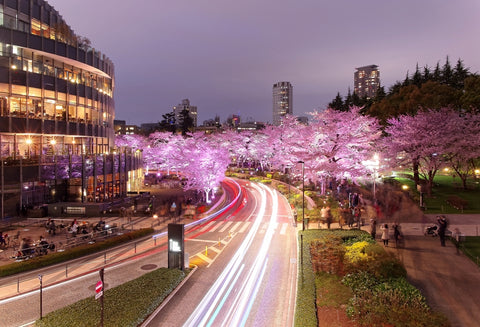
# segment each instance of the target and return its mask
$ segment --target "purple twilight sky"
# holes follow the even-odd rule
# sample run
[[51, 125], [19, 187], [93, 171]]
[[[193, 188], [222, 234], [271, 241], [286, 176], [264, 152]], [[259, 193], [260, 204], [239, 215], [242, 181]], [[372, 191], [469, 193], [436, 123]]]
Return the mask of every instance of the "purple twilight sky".
[[279, 81], [290, 81], [294, 88], [293, 105], [294, 115], [302, 115], [315, 109], [322, 109], [340, 92], [344, 97], [349, 87], [353, 90], [353, 75], [355, 67], [374, 64], [379, 66], [382, 85], [387, 89], [393, 83], [404, 78], [407, 71], [413, 72], [416, 65], [434, 67], [438, 61], [443, 65], [447, 54], [453, 66], [460, 57], [471, 72], [480, 72], [478, 33], [480, 29], [480, 0], [412, 0], [396, 1], [374, 0], [355, 1], [343, 0], [330, 1], [320, 0], [177, 0], [173, 1], [157, 0], [46, 0], [58, 11], [77, 34], [89, 38], [93, 47], [106, 54], [115, 63], [116, 77], [116, 119], [126, 120], [128, 125], [160, 121], [162, 116], [185, 98], [198, 107], [198, 124], [219, 114], [223, 123], [229, 115], [240, 114], [243, 120], [250, 119], [266, 122], [272, 122], [272, 85]]

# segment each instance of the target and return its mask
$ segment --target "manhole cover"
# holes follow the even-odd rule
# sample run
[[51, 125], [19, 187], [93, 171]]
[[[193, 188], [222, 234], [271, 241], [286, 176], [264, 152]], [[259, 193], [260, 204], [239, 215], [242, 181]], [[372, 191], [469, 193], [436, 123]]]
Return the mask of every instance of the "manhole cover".
[[140, 267], [142, 268], [140, 269], [145, 270], [152, 270], [158, 267], [156, 266], [158, 265], [152, 264], [147, 264]]

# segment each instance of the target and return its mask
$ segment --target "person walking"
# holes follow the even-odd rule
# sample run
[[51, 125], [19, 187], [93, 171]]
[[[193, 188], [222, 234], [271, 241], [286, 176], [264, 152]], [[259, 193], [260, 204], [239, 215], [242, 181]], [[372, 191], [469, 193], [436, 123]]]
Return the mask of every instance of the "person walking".
[[445, 216], [441, 215], [443, 216], [437, 216], [437, 221], [439, 225], [438, 236], [439, 234], [441, 246], [443, 247], [447, 246], [445, 244], [445, 234], [448, 224], [448, 222]]
[[385, 223], [385, 224], [380, 227], [380, 228], [382, 231], [381, 240], [382, 238], [383, 242], [384, 246], [388, 246], [389, 236], [389, 229], [388, 224]]

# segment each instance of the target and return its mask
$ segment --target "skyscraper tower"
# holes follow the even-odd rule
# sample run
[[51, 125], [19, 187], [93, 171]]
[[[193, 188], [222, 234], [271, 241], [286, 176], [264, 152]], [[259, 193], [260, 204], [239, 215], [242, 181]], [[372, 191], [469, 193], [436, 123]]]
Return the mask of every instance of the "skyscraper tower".
[[181, 103], [176, 106], [173, 107], [173, 112], [175, 116], [177, 123], [177, 125], [180, 120], [181, 112], [185, 109], [189, 111], [189, 114], [193, 121], [193, 126], [197, 128], [197, 106], [194, 106], [190, 105], [190, 103], [189, 99], [183, 99]]
[[293, 115], [293, 105], [292, 107], [293, 99], [293, 87], [290, 82], [283, 81], [277, 83], [273, 85], [273, 125], [277, 126], [281, 124], [282, 117], [288, 114]]
[[380, 73], [377, 65], [370, 65], [357, 68], [354, 74], [354, 92], [361, 98], [365, 97], [370, 98], [375, 97], [377, 91], [380, 86]]

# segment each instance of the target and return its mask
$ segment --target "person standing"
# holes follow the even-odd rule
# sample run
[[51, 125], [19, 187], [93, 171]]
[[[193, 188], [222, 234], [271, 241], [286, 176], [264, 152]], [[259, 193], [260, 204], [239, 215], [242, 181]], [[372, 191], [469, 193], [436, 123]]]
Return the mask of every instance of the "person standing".
[[376, 228], [377, 224], [376, 219], [372, 218], [370, 221], [370, 233], [373, 239], [375, 240], [376, 236]]
[[394, 233], [395, 246], [398, 247], [400, 239], [401, 239], [400, 225], [398, 223], [394, 223], [393, 227]]
[[439, 234], [441, 246], [445, 247], [445, 234], [448, 224], [446, 217], [442, 215], [443, 216], [437, 216], [437, 221], [439, 225], [438, 236]]
[[381, 240], [382, 238], [383, 242], [384, 246], [388, 246], [389, 236], [389, 231], [388, 224], [385, 223], [385, 224], [380, 227], [380, 228], [382, 231]]

